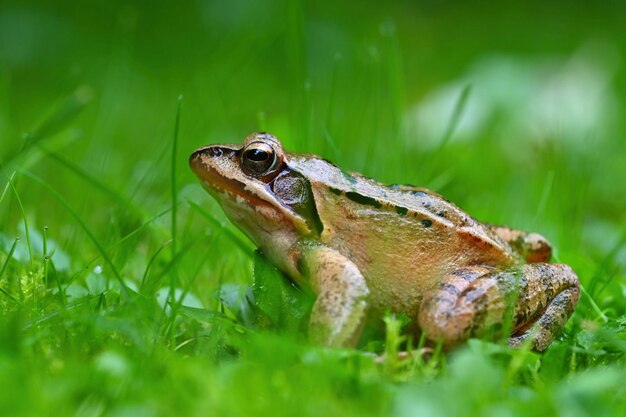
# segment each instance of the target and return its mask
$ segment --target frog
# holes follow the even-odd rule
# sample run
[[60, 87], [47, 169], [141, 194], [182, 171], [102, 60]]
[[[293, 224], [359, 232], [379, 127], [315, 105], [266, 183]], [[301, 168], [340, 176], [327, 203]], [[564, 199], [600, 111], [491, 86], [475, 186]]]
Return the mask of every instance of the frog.
[[202, 185], [217, 201], [227, 216], [289, 280], [315, 296], [308, 323], [308, 338], [316, 345], [341, 348], [356, 347], [366, 322], [382, 322], [387, 313], [410, 319], [407, 332], [450, 350], [471, 338], [496, 335], [512, 346], [526, 346], [536, 351], [543, 351], [561, 334], [579, 299], [579, 278], [569, 265], [551, 262], [552, 246], [541, 234], [480, 222], [434, 191], [409, 185], [386, 185], [358, 173], [345, 171], [322, 157], [286, 151], [277, 137], [267, 132], [249, 134], [241, 145], [215, 144], [198, 148], [189, 157], [190, 166]]

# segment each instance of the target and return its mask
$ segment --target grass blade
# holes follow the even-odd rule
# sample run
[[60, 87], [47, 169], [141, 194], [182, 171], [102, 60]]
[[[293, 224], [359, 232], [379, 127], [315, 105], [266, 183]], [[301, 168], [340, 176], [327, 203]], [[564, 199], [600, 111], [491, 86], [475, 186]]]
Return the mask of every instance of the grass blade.
[[177, 217], [177, 201], [178, 197], [177, 188], [177, 151], [180, 122], [181, 105], [182, 101], [182, 96], [179, 96], [176, 114], [171, 156], [171, 172], [170, 174], [172, 206], [171, 211], [171, 227], [172, 249], [172, 255], [176, 254], [176, 239]]
[[7, 255], [7, 257], [2, 267], [2, 269], [0, 269], [0, 277], [1, 279], [3, 275], [8, 265], [8, 264], [14, 253], [17, 245], [19, 241], [19, 237], [16, 237]]
[[34, 269], [34, 265], [32, 249], [29, 226], [27, 218], [22, 201], [11, 177], [15, 177], [13, 175], [11, 176], [7, 175], [7, 174], [2, 163], [0, 163], [0, 167], [2, 170], [8, 182], [9, 187], [10, 187], [14, 194], [19, 207], [24, 224], [24, 229], [27, 246], [29, 254], [30, 265], [31, 273]]
[[[170, 281], [169, 302], [172, 306], [176, 305], [175, 289], [177, 280], [176, 262], [177, 238], [177, 211], [178, 201], [177, 178], [177, 155], [178, 139], [180, 124], [180, 118], [182, 99], [182, 94], [178, 99], [175, 121], [174, 131], [172, 143], [170, 180], [171, 184], [171, 250], [171, 260]], [[176, 309], [172, 307], [171, 321], [168, 329], [173, 329], [173, 325], [176, 315]], [[168, 303], [164, 303], [164, 313]], [[167, 331], [168, 336], [172, 335], [171, 331]]]
[[165, 248], [165, 247], [171, 243], [171, 240], [169, 240], [166, 242], [158, 248], [156, 252], [152, 255], [146, 267], [139, 286], [140, 290], [143, 289], [145, 283], [148, 275], [148, 273], [152, 265], [159, 255]]

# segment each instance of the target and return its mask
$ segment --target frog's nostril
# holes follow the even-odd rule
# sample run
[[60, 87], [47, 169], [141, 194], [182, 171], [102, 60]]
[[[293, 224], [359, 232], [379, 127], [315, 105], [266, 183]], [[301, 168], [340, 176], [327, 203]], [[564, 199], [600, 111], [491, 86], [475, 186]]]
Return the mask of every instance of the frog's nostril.
[[211, 147], [206, 147], [198, 149], [191, 154], [189, 160], [190, 158], [190, 163], [199, 162], [202, 156], [209, 157], [221, 157], [224, 152], [222, 148], [213, 146]]
[[208, 155], [211, 157], [219, 157], [223, 155], [223, 152], [221, 148], [217, 147], [211, 147], [206, 150]]

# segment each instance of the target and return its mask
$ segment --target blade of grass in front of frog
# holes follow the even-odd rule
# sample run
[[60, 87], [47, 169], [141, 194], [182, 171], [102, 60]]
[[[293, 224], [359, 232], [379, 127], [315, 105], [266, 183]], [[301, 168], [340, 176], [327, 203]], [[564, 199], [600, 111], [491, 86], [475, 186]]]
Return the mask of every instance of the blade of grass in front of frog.
[[[34, 272], [34, 261], [33, 257], [31, 241], [30, 232], [28, 221], [21, 198], [15, 186], [14, 182], [11, 178], [6, 172], [3, 164], [0, 161], [0, 168], [2, 171], [8, 182], [9, 187], [11, 188], [18, 204], [20, 211], [24, 224], [24, 231], [28, 250], [29, 256], [31, 273]], [[34, 280], [34, 273], [33, 278]]]
[[233, 232], [232, 230], [225, 226], [211, 215], [211, 214], [199, 205], [191, 200], [187, 200], [188, 204], [197, 211], [215, 228], [222, 232], [245, 253], [252, 257], [254, 249]]
[[63, 206], [78, 223], [100, 253], [103, 258], [110, 268], [119, 283], [124, 296], [130, 299], [131, 295], [119, 272], [107, 252], [99, 241], [76, 210], [70, 206], [68, 202], [53, 188], [45, 181], [31, 172], [26, 170], [21, 170], [21, 172], [41, 185]]
[[138, 206], [114, 188], [109, 186], [95, 177], [78, 165], [64, 158], [60, 155], [54, 152], [48, 151], [43, 148], [49, 157], [76, 175], [76, 177], [88, 183], [100, 191], [107, 196], [120, 207], [129, 210], [138, 219], [143, 219], [146, 213]]

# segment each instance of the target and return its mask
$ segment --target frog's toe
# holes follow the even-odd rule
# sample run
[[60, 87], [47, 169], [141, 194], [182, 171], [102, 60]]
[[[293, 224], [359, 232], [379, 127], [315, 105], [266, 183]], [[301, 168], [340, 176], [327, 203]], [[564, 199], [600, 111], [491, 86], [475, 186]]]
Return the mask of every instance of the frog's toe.
[[572, 313], [577, 303], [579, 296], [579, 290], [578, 286], [574, 286], [561, 292], [553, 299], [545, 310], [535, 321], [526, 324], [521, 328], [517, 330], [509, 340], [510, 346], [518, 346], [523, 344], [529, 339], [531, 348], [538, 351], [542, 351], [546, 349], [564, 327], [567, 320]]

